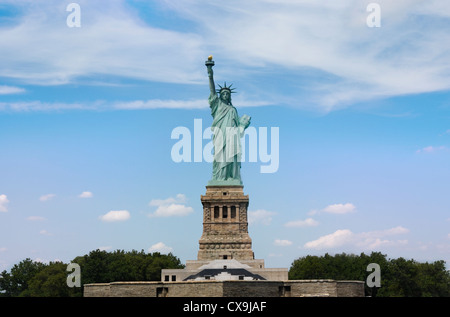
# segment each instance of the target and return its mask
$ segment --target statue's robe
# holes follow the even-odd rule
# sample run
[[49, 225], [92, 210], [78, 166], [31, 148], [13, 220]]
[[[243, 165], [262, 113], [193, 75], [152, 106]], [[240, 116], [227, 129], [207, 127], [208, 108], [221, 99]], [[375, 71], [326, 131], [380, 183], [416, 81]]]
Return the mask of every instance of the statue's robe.
[[212, 179], [223, 181], [232, 179], [241, 181], [240, 171], [241, 165], [241, 157], [242, 153], [240, 140], [243, 134], [244, 128], [240, 126], [238, 114], [236, 109], [231, 103], [229, 104], [224, 103], [216, 93], [209, 96], [209, 102], [213, 119], [213, 122], [211, 128], [213, 132], [214, 157], [213, 166], [213, 175]]

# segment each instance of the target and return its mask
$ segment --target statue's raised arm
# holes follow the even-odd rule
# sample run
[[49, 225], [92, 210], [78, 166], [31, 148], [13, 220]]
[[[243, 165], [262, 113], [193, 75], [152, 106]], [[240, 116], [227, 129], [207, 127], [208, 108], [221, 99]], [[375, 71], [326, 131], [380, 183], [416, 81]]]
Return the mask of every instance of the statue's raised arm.
[[209, 80], [210, 94], [211, 96], [216, 95], [216, 90], [213, 75], [213, 70], [212, 68], [215, 64], [213, 60], [211, 59], [213, 58], [212, 55], [210, 55], [205, 63], [205, 64], [207, 67], [208, 74]]

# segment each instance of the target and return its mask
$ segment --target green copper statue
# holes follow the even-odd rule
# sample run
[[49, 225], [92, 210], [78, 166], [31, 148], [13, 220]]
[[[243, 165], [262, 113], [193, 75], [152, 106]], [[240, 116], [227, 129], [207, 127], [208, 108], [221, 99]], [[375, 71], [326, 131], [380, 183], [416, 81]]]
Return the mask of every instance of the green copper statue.
[[247, 114], [239, 117], [236, 109], [231, 102], [231, 95], [234, 89], [231, 85], [227, 87], [225, 82], [223, 87], [219, 85], [220, 89], [216, 91], [213, 75], [213, 70], [214, 62], [211, 55], [205, 63], [207, 68], [209, 79], [210, 92], [209, 101], [213, 122], [211, 128], [213, 132], [214, 157], [213, 164], [213, 173], [212, 178], [208, 183], [209, 186], [231, 186], [235, 185], [242, 186], [240, 171], [242, 150], [240, 141], [245, 129], [250, 125], [250, 118]]

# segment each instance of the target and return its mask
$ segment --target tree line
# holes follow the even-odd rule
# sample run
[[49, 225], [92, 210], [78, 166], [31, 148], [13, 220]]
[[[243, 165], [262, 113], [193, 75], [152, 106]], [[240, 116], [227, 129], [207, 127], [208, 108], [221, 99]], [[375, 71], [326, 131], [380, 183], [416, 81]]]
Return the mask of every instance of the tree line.
[[95, 250], [83, 256], [78, 256], [70, 262], [80, 265], [81, 287], [68, 287], [67, 280], [72, 271], [66, 271], [69, 263], [57, 262], [51, 262], [47, 264], [33, 261], [28, 258], [13, 266], [9, 272], [3, 271], [0, 275], [0, 296], [7, 297], [82, 297], [83, 284], [98, 283], [105, 283], [119, 281], [160, 281], [162, 269], [175, 269], [184, 268], [179, 258], [170, 253], [166, 255], [157, 252], [151, 253], [139, 252], [135, 250], [128, 252], [121, 250], [110, 252], [99, 250]]
[[[83, 285], [93, 283], [104, 283], [120, 281], [160, 281], [161, 269], [180, 269], [185, 267], [178, 258], [171, 253], [166, 255], [158, 253], [149, 253], [134, 251], [126, 252], [122, 250], [110, 252], [99, 250], [95, 250], [83, 256], [76, 257], [71, 263], [77, 263], [80, 267], [81, 287], [69, 287], [67, 281], [70, 271], [66, 271], [69, 263], [57, 262], [44, 263], [33, 261], [28, 258], [13, 266], [8, 273], [5, 269], [0, 275], [0, 297], [83, 297]], [[322, 256], [304, 256], [293, 261], [289, 271], [289, 280], [314, 279], [354, 280], [366, 281], [371, 272], [366, 269], [371, 262], [379, 265], [381, 287], [369, 287], [365, 282], [365, 292], [366, 296], [392, 297], [396, 296], [407, 297], [450, 297], [450, 271], [446, 270], [444, 261], [427, 262], [423, 263], [410, 259], [399, 258], [391, 259], [378, 252], [373, 252], [369, 255], [362, 253], [358, 255], [344, 253], [333, 255], [326, 254]]]
[[450, 271], [446, 270], [445, 261], [442, 260], [431, 263], [426, 262], [424, 263], [418, 262], [412, 259], [399, 258], [391, 259], [379, 252], [373, 252], [369, 255], [362, 253], [359, 255], [340, 253], [333, 256], [327, 253], [322, 256], [313, 256], [309, 255], [294, 260], [289, 270], [289, 279], [323, 279], [346, 280], [359, 280], [366, 281], [373, 270], [366, 271], [369, 263], [375, 263], [379, 265], [380, 271], [380, 287], [370, 287], [365, 282], [365, 292], [366, 296], [391, 297], [450, 297]]

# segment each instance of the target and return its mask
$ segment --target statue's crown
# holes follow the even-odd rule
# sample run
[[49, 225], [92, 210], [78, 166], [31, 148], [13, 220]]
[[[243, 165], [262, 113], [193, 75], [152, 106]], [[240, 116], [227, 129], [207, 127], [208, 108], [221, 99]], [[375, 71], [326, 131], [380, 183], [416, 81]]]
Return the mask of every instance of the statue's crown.
[[224, 90], [228, 90], [231, 93], [236, 93], [234, 92], [235, 88], [231, 88], [231, 86], [234, 84], [230, 84], [228, 87], [226, 84], [226, 82], [224, 82], [224, 86], [223, 87], [218, 84], [218, 85], [220, 89], [216, 90], [219, 94], [220, 93]]

